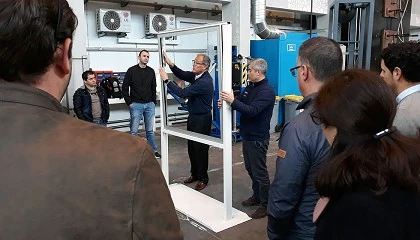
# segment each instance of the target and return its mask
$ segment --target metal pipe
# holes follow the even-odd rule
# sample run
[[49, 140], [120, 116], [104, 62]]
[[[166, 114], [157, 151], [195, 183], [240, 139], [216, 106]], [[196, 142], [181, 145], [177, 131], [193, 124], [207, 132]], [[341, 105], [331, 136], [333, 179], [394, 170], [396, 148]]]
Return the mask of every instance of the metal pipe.
[[272, 39], [279, 38], [281, 33], [286, 34], [282, 31], [275, 29], [270, 29], [267, 24], [266, 21], [266, 0], [251, 0], [251, 21], [253, 25], [254, 31], [261, 39]]
[[[87, 47], [87, 51], [90, 52], [138, 52], [142, 50], [142, 49], [146, 50], [150, 52], [158, 52], [158, 48], [128, 48], [108, 47]], [[206, 49], [175, 49], [169, 48], [168, 47], [167, 52], [173, 52], [192, 53], [206, 53], [209, 51]]]
[[313, 18], [313, 0], [310, 0], [310, 22], [309, 26], [310, 24], [309, 29], [309, 38], [312, 38], [312, 28], [313, 22], [312, 24]]
[[[155, 8], [155, 11], [159, 11], [160, 9], [165, 8], [174, 10], [174, 9], [178, 10], [189, 11], [202, 12], [206, 13], [219, 14], [223, 11], [216, 9], [208, 9], [196, 8], [185, 6], [171, 5], [161, 4], [155, 3], [157, 2], [151, 3], [134, 1], [130, 1], [112, 0], [100, 0], [100, 2], [105, 2], [121, 4], [124, 3], [125, 6], [122, 7], [124, 7], [128, 5], [134, 5], [147, 7], [151, 7]], [[85, 3], [89, 1], [85, 0]], [[216, 4], [216, 6], [220, 6], [218, 5]]]
[[[206, 33], [207, 32], [214, 31], [218, 31], [221, 26], [230, 24], [230, 22], [218, 22], [216, 23], [210, 23], [203, 25], [192, 27], [183, 28], [171, 29], [164, 31], [162, 31], [158, 33], [158, 37], [168, 37], [176, 35], [177, 36], [185, 35], [189, 35], [197, 33], [201, 33], [204, 32], [203, 29], [207, 29]], [[188, 29], [187, 31], [184, 29]]]

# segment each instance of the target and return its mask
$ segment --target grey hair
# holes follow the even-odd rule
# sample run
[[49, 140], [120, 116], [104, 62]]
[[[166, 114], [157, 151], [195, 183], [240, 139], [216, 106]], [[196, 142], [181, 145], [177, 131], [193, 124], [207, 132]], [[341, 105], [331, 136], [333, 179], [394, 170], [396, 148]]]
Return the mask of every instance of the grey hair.
[[210, 57], [206, 54], [197, 54], [197, 58], [199, 56], [203, 57], [203, 62], [207, 67], [208, 68], [210, 67], [211, 61]]
[[268, 69], [267, 63], [264, 59], [260, 58], [259, 58], [252, 60], [248, 67], [250, 67], [256, 71], [258, 71], [264, 74], [265, 75]]
[[298, 57], [300, 64], [304, 64], [308, 65], [311, 72], [316, 80], [320, 82], [323, 82], [327, 80], [333, 75], [338, 72], [342, 71], [343, 59], [342, 52], [337, 42], [329, 38], [323, 37], [316, 37], [308, 40], [303, 43], [300, 48]]

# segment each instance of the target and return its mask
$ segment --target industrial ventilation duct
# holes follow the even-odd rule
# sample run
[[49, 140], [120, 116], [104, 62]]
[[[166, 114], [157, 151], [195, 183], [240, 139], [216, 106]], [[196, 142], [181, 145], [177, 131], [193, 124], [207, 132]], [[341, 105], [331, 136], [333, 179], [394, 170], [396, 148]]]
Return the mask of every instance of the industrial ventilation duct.
[[251, 0], [251, 22], [252, 22], [255, 33], [262, 39], [270, 39], [279, 38], [282, 31], [277, 30], [273, 30], [269, 28], [266, 22], [266, 1], [264, 0]]

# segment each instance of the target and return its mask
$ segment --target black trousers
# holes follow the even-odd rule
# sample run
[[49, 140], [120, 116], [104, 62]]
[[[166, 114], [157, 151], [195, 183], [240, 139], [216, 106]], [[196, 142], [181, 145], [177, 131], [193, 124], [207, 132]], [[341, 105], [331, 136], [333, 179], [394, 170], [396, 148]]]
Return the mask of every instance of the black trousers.
[[[208, 172], [208, 163], [209, 155], [208, 153], [209, 149], [209, 145], [204, 144], [189, 140], [188, 141], [188, 154], [190, 159], [191, 167], [191, 175], [198, 180], [207, 184], [209, 180], [207, 170]], [[211, 112], [207, 114], [199, 115], [189, 115], [187, 123], [187, 130], [194, 132], [203, 134], [210, 135], [212, 117]]]
[[267, 207], [270, 182], [266, 164], [266, 156], [269, 144], [269, 140], [253, 141], [247, 141], [243, 140], [243, 152], [245, 167], [252, 181], [253, 196], [252, 197], [254, 200], [259, 201], [261, 206], [266, 208]]

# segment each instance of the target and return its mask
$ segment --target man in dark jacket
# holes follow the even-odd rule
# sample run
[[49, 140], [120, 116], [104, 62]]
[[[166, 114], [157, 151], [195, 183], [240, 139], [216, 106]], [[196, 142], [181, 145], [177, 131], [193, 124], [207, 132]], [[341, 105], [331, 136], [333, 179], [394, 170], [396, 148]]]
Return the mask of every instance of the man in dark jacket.
[[[78, 20], [66, 0], [11, 0], [0, 2], [0, 110], [0, 151], [2, 155], [0, 173], [0, 239], [11, 239], [15, 240], [32, 239], [52, 240], [63, 239], [89, 239], [114, 240], [163, 239], [170, 240], [183, 238], [178, 219], [165, 180], [155, 157], [145, 141], [116, 131], [76, 119], [65, 113], [59, 101], [64, 95], [70, 80], [72, 58], [71, 53], [73, 34]], [[124, 147], [115, 147], [116, 143]]]
[[155, 72], [151, 67], [147, 66], [150, 55], [147, 50], [141, 50], [138, 57], [139, 63], [129, 68], [126, 73], [123, 84], [122, 91], [123, 96], [126, 103], [129, 107], [130, 113], [130, 134], [137, 136], [140, 123], [143, 119], [147, 140], [154, 152], [156, 158], [160, 158], [161, 156], [158, 150], [153, 128], [155, 120], [156, 92], [156, 79]]
[[110, 112], [108, 99], [105, 92], [103, 88], [99, 86], [97, 86], [96, 77], [93, 71], [89, 70], [82, 73], [82, 78], [85, 84], [77, 90], [74, 94], [73, 99], [74, 111], [76, 115], [79, 119], [105, 126], [106, 126], [108, 121]]
[[277, 160], [275, 177], [270, 188], [268, 208], [268, 235], [270, 239], [309, 240], [314, 239], [315, 226], [312, 220], [313, 212], [319, 195], [315, 187], [315, 178], [329, 151], [330, 147], [323, 134], [321, 126], [314, 123], [311, 117], [313, 111], [312, 101], [318, 91], [326, 80], [335, 73], [341, 71], [343, 61], [341, 49], [335, 41], [324, 37], [317, 37], [305, 41], [300, 48], [297, 61], [297, 66], [291, 69], [292, 75], [297, 77], [300, 92], [304, 97], [303, 101], [296, 108], [305, 110], [289, 122], [285, 124], [279, 140], [279, 150]]
[[[187, 104], [189, 113], [187, 125], [187, 130], [201, 134], [210, 135], [212, 116], [211, 112], [212, 108], [213, 95], [214, 91], [213, 80], [208, 71], [210, 64], [210, 59], [208, 55], [199, 53], [193, 61], [193, 71], [184, 71], [178, 68], [165, 54], [164, 57], [165, 61], [169, 66], [176, 77], [191, 84], [187, 87], [182, 89], [176, 84], [168, 79], [167, 74], [162, 67], [160, 70], [161, 79], [166, 83], [168, 88], [178, 96], [188, 100]], [[191, 164], [191, 176], [184, 180], [186, 184], [198, 181], [195, 189], [199, 191], [203, 189], [207, 186], [209, 179], [207, 171], [208, 171], [208, 157], [209, 146], [205, 144], [199, 143], [194, 141], [188, 140], [188, 152]]]
[[[231, 105], [232, 109], [236, 110], [241, 113], [240, 120], [240, 133], [243, 138], [243, 152], [245, 167], [252, 181], [253, 196], [241, 203], [245, 206], [261, 206], [249, 216], [256, 219], [265, 217], [267, 214], [267, 205], [270, 182], [266, 162], [266, 156], [268, 148], [270, 136], [269, 132], [270, 128], [270, 121], [272, 116], [275, 99], [275, 94], [273, 89], [268, 83], [266, 78], [267, 64], [264, 59], [255, 59], [249, 64], [248, 71], [248, 76], [251, 83], [245, 89], [242, 94], [235, 98], [232, 92], [221, 92], [221, 99], [225, 101]], [[222, 103], [219, 100], [219, 105]]]

